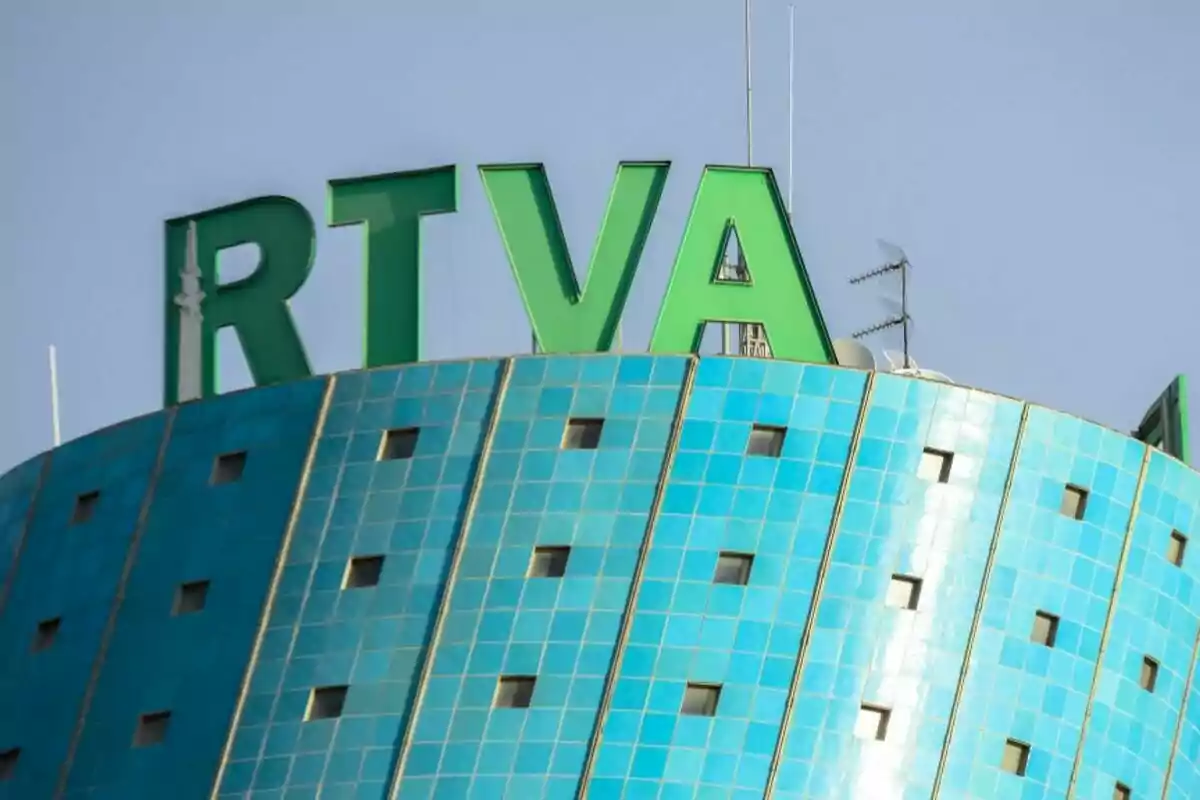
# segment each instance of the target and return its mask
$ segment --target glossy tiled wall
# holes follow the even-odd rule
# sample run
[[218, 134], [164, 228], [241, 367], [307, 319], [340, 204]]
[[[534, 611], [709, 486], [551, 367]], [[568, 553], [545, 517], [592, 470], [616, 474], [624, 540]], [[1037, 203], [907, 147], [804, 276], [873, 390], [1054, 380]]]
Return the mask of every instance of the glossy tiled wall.
[[0, 800], [36, 798], [306, 800], [842, 799], [1200, 797], [1200, 690], [1196, 687], [1200, 554], [1188, 545], [1200, 518], [1200, 474], [1130, 438], [1067, 415], [964, 387], [823, 366], [740, 358], [596, 355], [417, 364], [240, 392], [129, 421], [65, 445], [0, 476]]

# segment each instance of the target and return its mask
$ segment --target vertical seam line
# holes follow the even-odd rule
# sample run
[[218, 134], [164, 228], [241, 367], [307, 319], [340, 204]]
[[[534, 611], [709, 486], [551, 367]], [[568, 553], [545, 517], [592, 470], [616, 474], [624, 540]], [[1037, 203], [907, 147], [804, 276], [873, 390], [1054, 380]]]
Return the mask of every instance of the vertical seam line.
[[1183, 686], [1180, 708], [1176, 724], [1166, 771], [1165, 769], [1162, 796], [1162, 800], [1168, 800], [1175, 761], [1183, 729], [1186, 719], [1186, 712], [1189, 706], [1189, 697], [1195, 676], [1197, 658], [1200, 654], [1200, 626], [1198, 628], [1193, 647], [1192, 658], [1189, 664], [1186, 680]]
[[231, 716], [215, 774], [210, 796], [213, 800], [218, 796], [258, 662], [265, 636], [276, 601], [279, 586], [289, 553], [292, 539], [299, 520], [319, 445], [326, 423], [337, 381], [336, 373], [326, 379], [323, 396], [310, 438], [304, 463], [286, 525], [279, 545], [246, 668], [241, 680], [235, 705]]
[[412, 691], [413, 701], [398, 740], [398, 749], [386, 789], [385, 798], [394, 798], [398, 793], [411, 750], [413, 732], [422, 710], [427, 685], [433, 669], [435, 653], [442, 636], [469, 532], [477, 507], [491, 455], [494, 440], [513, 371], [514, 357], [502, 361], [478, 461], [472, 479], [466, 507], [454, 543], [445, 584], [440, 595], [429, 640], [423, 649], [420, 672]]
[[779, 729], [779, 733], [768, 770], [763, 796], [767, 798], [773, 797], [784, 756], [788, 735], [801, 685], [805, 663], [808, 655], [819, 606], [830, 565], [832, 561], [838, 531], [843, 515], [853, 474], [869, 411], [875, 383], [875, 372], [868, 372], [866, 378], [858, 415], [855, 424], [842, 478], [813, 587], [812, 597], [804, 625]]
[[987, 555], [959, 672], [930, 796], [934, 800], [940, 797], [941, 787], [948, 767], [950, 752], [969, 675], [971, 662], [978, 637], [999, 545], [1006, 519], [1009, 502], [1025, 437], [1030, 409], [1029, 404], [1023, 404], [1017, 432], [1014, 441], [1010, 464], [1002, 492], [1001, 499]]
[[6, 573], [4, 583], [0, 590], [0, 616], [4, 612], [11, 589], [17, 578], [20, 563], [25, 547], [27, 539], [35, 517], [35, 512], [44, 485], [48, 479], [52, 457], [55, 451], [46, 451], [42, 463], [39, 467], [37, 481], [26, 512], [12, 560]]
[[[290, 664], [295, 651], [296, 642], [302, 627], [314, 580], [320, 561], [320, 553], [323, 548], [345, 473], [346, 463], [346, 451], [344, 451], [337, 465], [337, 473], [328, 507], [325, 511], [321, 524], [321, 534], [316, 553], [311, 559], [311, 563], [303, 562], [308, 568], [300, 607], [290, 627], [287, 651], [283, 659], [286, 664]], [[278, 686], [272, 697], [266, 723], [268, 727], [275, 723], [281, 697], [284, 678], [281, 674]], [[267, 738], [264, 734], [258, 747], [254, 762], [254, 767], [250, 780], [252, 786], [256, 780], [267, 749]], [[331, 391], [331, 407], [336, 393], [336, 385]], [[284, 556], [285, 560], [281, 573], [286, 572], [287, 566], [286, 558], [290, 553]], [[329, 754], [326, 750], [323, 769], [327, 766]], [[319, 439], [316, 452], [320, 452]], [[321, 434], [324, 435], [324, 426], [323, 424]]]
[[587, 796], [587, 791], [602, 740], [604, 723], [610, 708], [636, 610], [636, 605], [649, 551], [673, 466], [693, 389], [698, 366], [698, 357], [692, 356], [687, 359], [680, 393], [659, 476], [647, 518], [645, 531], [631, 578], [630, 590], [614, 646], [613, 656], [606, 675], [601, 697], [575, 796], [579, 800]]
[[141, 503], [137, 520], [128, 545], [121, 573], [81, 704], [66, 756], [61, 766], [54, 796], [59, 799], [66, 791], [71, 770], [86, 724], [88, 713], [98, 685], [111, 641], [114, 636], [117, 621], [127, 587], [137, 556], [139, 546], [162, 472], [178, 411], [178, 406], [168, 409], [154, 467]]
[[1110, 599], [1098, 649], [1097, 659], [1080, 728], [1080, 733], [1066, 794], [1067, 800], [1074, 797], [1077, 782], [1082, 763], [1089, 722], [1092, 716], [1095, 698], [1101, 678], [1106, 650], [1117, 608], [1119, 593], [1121, 588], [1134, 533], [1135, 521], [1139, 512], [1141, 499], [1151, 455], [1151, 447], [1145, 446], [1134, 497], [1131, 506], [1129, 518], [1115, 575]]

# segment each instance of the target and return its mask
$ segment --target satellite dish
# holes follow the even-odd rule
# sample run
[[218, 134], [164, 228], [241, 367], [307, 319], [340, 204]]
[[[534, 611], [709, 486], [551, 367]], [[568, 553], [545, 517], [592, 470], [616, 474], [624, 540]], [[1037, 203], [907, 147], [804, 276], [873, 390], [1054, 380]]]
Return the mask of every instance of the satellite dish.
[[915, 373], [919, 368], [914, 358], [910, 354], [907, 360], [908, 362], [906, 367], [904, 353], [900, 351], [888, 349], [883, 349], [883, 355], [888, 364], [890, 372], [907, 372], [910, 374]]
[[868, 370], [876, 369], [875, 359], [870, 349], [853, 338], [841, 338], [833, 341], [833, 350], [839, 365]]
[[954, 383], [953, 380], [943, 373], [937, 371], [926, 369], [917, 370], [917, 377], [944, 383]]

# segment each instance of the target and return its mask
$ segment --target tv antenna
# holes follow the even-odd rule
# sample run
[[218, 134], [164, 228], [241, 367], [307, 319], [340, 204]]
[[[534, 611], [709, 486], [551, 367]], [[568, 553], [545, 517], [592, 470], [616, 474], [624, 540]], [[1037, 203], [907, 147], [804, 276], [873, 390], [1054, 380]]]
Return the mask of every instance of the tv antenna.
[[[740, 324], [722, 323], [722, 354], [732, 353], [731, 328], [738, 329], [738, 355], [756, 357], [771, 357], [771, 352], [764, 325], [757, 323], [745, 322]], [[745, 0], [744, 9], [745, 97], [746, 162], [748, 167], [753, 165], [752, 44], [752, 0]], [[794, 108], [793, 102], [794, 88], [792, 76], [794, 72], [794, 6], [789, 6], [789, 22], [791, 30], [789, 37], [789, 88], [788, 185], [787, 214], [791, 220], [792, 194], [792, 131]], [[725, 258], [718, 270], [718, 280], [733, 282], [749, 282], [750, 277], [740, 237], [737, 242], [737, 259]]]
[[885, 262], [882, 266], [852, 278], [848, 281], [852, 286], [899, 272], [901, 288], [901, 295], [899, 303], [893, 300], [888, 303], [890, 314], [886, 319], [851, 334], [852, 338], [860, 339], [887, 330], [898, 327], [902, 330], [903, 344], [901, 369], [908, 369], [914, 366], [909, 351], [910, 330], [913, 326], [913, 320], [908, 312], [907, 295], [908, 273], [912, 266], [903, 250], [897, 246], [883, 240], [878, 240], [878, 244], [885, 257]]
[[58, 447], [61, 443], [61, 437], [59, 407], [58, 372], [57, 365], [57, 353], [56, 346], [51, 344], [48, 351], [49, 359], [51, 414], [53, 446]]

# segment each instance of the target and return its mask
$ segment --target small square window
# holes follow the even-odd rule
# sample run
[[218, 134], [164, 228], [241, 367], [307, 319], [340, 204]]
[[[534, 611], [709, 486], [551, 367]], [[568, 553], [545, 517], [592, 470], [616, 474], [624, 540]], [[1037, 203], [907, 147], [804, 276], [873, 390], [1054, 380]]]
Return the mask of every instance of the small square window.
[[32, 648], [33, 652], [40, 652], [50, 648], [56, 639], [59, 630], [61, 625], [61, 618], [58, 617], [45, 620], [38, 624], [35, 634]]
[[100, 491], [90, 491], [77, 496], [71, 520], [71, 524], [82, 524], [87, 522], [92, 519], [100, 497]]
[[593, 450], [598, 449], [604, 424], [604, 419], [588, 418], [573, 418], [568, 420], [563, 439], [562, 445], [563, 449], [574, 450]]
[[211, 485], [220, 485], [239, 481], [243, 475], [248, 454], [244, 451], [221, 454], [215, 459], [210, 480]]
[[1167, 550], [1167, 558], [1170, 563], [1176, 566], [1182, 566], [1187, 545], [1187, 537], [1176, 530], [1171, 532]]
[[177, 616], [201, 612], [205, 608], [210, 582], [206, 580], [181, 583], [177, 589], [173, 607], [173, 615]]
[[336, 718], [342, 715], [348, 691], [348, 686], [343, 685], [339, 686], [328, 686], [314, 688], [311, 693], [306, 716], [307, 721]]
[[1139, 680], [1139, 685], [1146, 691], [1151, 693], [1155, 691], [1159, 669], [1159, 663], [1154, 659], [1146, 655], [1143, 659]]
[[1132, 796], [1132, 790], [1125, 784], [1118, 782], [1114, 785], [1113, 800], [1131, 800]]
[[522, 709], [530, 707], [537, 677], [531, 676], [501, 676], [498, 682], [494, 700], [494, 706], [500, 708], [509, 708]]
[[20, 754], [20, 748], [12, 748], [0, 752], [0, 781], [7, 781], [14, 777]]
[[753, 562], [753, 556], [749, 554], [728, 552], [719, 553], [713, 578], [713, 583], [742, 586], [747, 585]]
[[1030, 749], [1029, 745], [1013, 739], [1008, 739], [1004, 746], [1001, 768], [1005, 771], [1023, 777], [1026, 773]]
[[133, 747], [139, 747], [151, 746], [163, 742], [167, 734], [171, 715], [170, 711], [161, 711], [142, 715], [139, 719], [134, 738]]
[[419, 437], [420, 428], [409, 428], [388, 430], [384, 433], [379, 456], [379, 460], [407, 460], [413, 458]]
[[950, 478], [953, 459], [953, 453], [929, 448], [924, 448], [918, 467], [918, 478], [929, 482], [948, 483]]
[[379, 584], [385, 557], [381, 555], [367, 556], [352, 557], [348, 564], [344, 578], [343, 589], [352, 589], [373, 587]]
[[560, 578], [564, 576], [571, 548], [563, 546], [544, 546], [542, 547], [535, 547], [528, 571], [528, 577], [535, 578]]
[[885, 601], [886, 605], [893, 608], [908, 610], [914, 610], [918, 608], [923, 580], [913, 576], [901, 575], [894, 575], [890, 580]]
[[690, 683], [686, 686], [680, 714], [687, 715], [713, 717], [716, 713], [721, 692], [721, 686], [713, 684]]
[[777, 458], [781, 455], [786, 432], [785, 428], [772, 426], [754, 425], [750, 433], [746, 451], [747, 456], [760, 456]]
[[1055, 644], [1060, 619], [1057, 616], [1044, 611], [1035, 612], [1035, 618], [1031, 635], [1031, 641], [1053, 648]]
[[860, 708], [856, 721], [854, 733], [859, 738], [881, 741], [885, 740], [891, 713], [890, 709], [870, 704], [863, 704]]
[[1076, 520], [1083, 520], [1086, 508], [1088, 495], [1087, 490], [1074, 485], [1068, 484], [1064, 488], [1060, 509], [1062, 514]]

